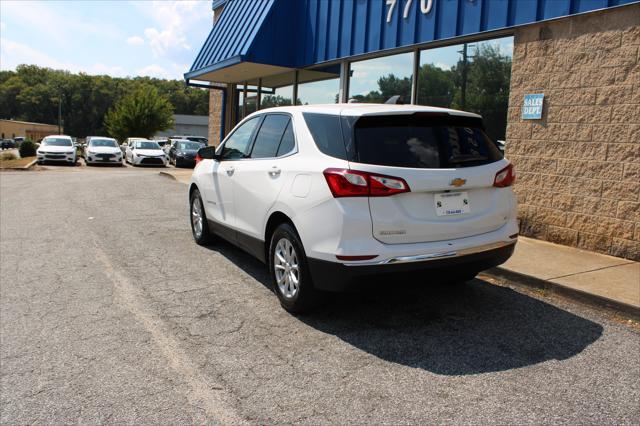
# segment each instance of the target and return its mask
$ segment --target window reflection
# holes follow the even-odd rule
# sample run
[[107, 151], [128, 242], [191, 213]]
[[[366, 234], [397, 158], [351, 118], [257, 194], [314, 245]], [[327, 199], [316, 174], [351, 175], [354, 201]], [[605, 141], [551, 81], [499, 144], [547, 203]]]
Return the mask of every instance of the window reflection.
[[418, 83], [417, 104], [446, 107], [478, 113], [483, 116], [487, 132], [492, 138], [504, 141], [508, 107], [509, 89], [513, 44], [513, 37], [457, 45], [421, 51]]
[[304, 105], [337, 103], [339, 100], [339, 78], [335, 78], [333, 79], [304, 83], [303, 83], [298, 86], [298, 103]]
[[[289, 85], [282, 87], [276, 88], [271, 94], [263, 92], [262, 97], [261, 104], [260, 108], [262, 109], [279, 106], [292, 106], [293, 89], [293, 85]], [[264, 91], [269, 91], [271, 90], [265, 87]]]
[[404, 103], [410, 103], [413, 56], [412, 52], [396, 55], [351, 63], [351, 76], [349, 84], [349, 98], [358, 102], [367, 103], [383, 103], [393, 96], [400, 95]]

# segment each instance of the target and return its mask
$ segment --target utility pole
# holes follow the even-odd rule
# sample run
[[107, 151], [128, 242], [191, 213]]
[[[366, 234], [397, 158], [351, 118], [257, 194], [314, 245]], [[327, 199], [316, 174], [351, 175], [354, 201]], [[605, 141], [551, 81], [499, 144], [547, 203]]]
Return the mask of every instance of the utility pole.
[[463, 49], [458, 52], [462, 54], [462, 71], [461, 94], [461, 109], [464, 110], [466, 109], [466, 97], [468, 74], [468, 59], [476, 57], [473, 55], [468, 55], [468, 43], [463, 43]]
[[465, 111], [466, 105], [466, 97], [467, 75], [467, 58], [468, 50], [467, 43], [464, 43], [462, 52], [463, 60], [462, 76], [461, 97], [461, 109]]
[[62, 112], [62, 101], [61, 103], [62, 97], [62, 91], [59, 92], [58, 112], [58, 134], [62, 134], [61, 124], [62, 120], [61, 118]]

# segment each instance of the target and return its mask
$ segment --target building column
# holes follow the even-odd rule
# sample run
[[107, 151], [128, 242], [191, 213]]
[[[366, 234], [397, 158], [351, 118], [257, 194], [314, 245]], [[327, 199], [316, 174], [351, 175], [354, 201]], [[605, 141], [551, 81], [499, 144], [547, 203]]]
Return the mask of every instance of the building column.
[[339, 103], [347, 103], [348, 99], [350, 71], [350, 65], [348, 61], [342, 61], [340, 65], [340, 76], [339, 99]]
[[224, 117], [222, 117], [223, 107], [223, 95], [221, 90], [209, 89], [209, 103], [208, 126], [208, 139], [210, 144], [214, 145], [218, 145], [220, 142], [221, 129]]
[[410, 103], [414, 105], [418, 102], [417, 96], [418, 92], [418, 80], [420, 68], [420, 50], [415, 50], [413, 56], [413, 68], [412, 77], [411, 98]]

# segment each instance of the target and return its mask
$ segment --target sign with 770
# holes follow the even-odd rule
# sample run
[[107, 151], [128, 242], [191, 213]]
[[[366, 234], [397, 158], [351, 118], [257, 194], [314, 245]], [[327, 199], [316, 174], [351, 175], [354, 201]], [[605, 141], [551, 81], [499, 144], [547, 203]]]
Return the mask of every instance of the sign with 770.
[[[386, 4], [389, 8], [387, 14], [386, 22], [390, 24], [392, 17], [395, 7], [399, 0], [386, 0]], [[420, 0], [420, 9], [422, 14], [428, 14], [432, 9], [433, 4], [433, 0]], [[407, 19], [409, 15], [409, 11], [414, 0], [406, 0], [403, 12], [403, 19]]]

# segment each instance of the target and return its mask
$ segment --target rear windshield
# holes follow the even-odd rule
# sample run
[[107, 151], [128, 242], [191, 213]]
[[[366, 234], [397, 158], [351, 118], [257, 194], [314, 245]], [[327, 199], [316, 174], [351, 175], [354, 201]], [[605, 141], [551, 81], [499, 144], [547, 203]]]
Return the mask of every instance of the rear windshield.
[[455, 117], [447, 115], [439, 116], [418, 113], [410, 115], [366, 116], [359, 118], [355, 123], [353, 131], [354, 161], [369, 164], [414, 168], [453, 168], [477, 166], [491, 163], [502, 159], [503, 155], [483, 130], [481, 121], [475, 118]]

